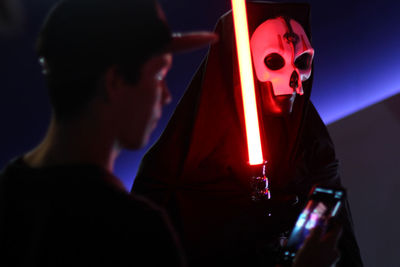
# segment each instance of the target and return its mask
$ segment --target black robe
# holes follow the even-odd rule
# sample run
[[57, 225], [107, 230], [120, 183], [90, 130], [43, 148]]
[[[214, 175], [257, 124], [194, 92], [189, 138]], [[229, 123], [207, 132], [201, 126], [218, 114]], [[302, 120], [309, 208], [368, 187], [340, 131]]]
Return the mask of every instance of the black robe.
[[[297, 96], [291, 116], [273, 117], [260, 113], [264, 158], [268, 160], [267, 169], [272, 196], [271, 200], [252, 201], [253, 191], [251, 177], [260, 170], [248, 164], [247, 146], [244, 127], [243, 111], [237, 65], [237, 59], [231, 11], [219, 18], [215, 31], [220, 37], [219, 43], [213, 44], [176, 109], [167, 127], [159, 139], [143, 158], [132, 191], [146, 196], [167, 209], [185, 245], [190, 266], [273, 266], [281, 236], [287, 236], [304, 205], [310, 188], [316, 183], [337, 186], [341, 184], [333, 145], [326, 128], [310, 100], [312, 77], [303, 83], [304, 96]], [[247, 10], [250, 36], [259, 25], [266, 20], [280, 15], [287, 16], [299, 22], [311, 41], [309, 18], [310, 11], [308, 4], [285, 4], [258, 2], [247, 2]], [[339, 245], [342, 257], [338, 266], [362, 266], [359, 250], [354, 237], [349, 211], [347, 206], [341, 214], [341, 220], [344, 225], [344, 232]]]

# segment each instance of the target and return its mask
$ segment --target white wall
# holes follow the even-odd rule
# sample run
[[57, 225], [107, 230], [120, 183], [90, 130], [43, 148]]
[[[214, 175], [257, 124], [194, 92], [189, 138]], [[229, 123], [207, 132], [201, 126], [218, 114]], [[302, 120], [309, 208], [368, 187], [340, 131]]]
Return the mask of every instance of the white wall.
[[348, 190], [356, 234], [364, 262], [366, 267], [391, 267], [400, 266], [400, 93], [390, 98], [329, 125], [328, 129], [335, 144], [337, 156], [341, 163], [342, 182]]

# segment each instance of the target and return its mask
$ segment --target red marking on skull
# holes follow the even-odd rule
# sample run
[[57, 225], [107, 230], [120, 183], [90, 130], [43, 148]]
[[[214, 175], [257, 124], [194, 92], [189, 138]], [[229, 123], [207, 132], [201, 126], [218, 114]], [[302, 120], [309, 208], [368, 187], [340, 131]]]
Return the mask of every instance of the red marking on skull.
[[277, 36], [278, 38], [279, 43], [279, 47], [283, 52], [284, 48], [282, 38], [282, 36], [278, 34]]

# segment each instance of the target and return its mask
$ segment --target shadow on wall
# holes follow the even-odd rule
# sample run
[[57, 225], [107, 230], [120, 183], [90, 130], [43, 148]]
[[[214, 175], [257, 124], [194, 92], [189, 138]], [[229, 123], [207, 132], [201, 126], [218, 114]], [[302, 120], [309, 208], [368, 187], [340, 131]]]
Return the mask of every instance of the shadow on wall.
[[329, 125], [328, 129], [335, 144], [337, 156], [341, 163], [341, 172], [343, 184], [348, 190], [356, 234], [364, 262], [365, 267], [388, 266], [399, 266], [398, 255], [400, 248], [399, 238], [400, 234], [399, 226], [400, 220], [399, 206], [400, 202], [400, 174], [399, 170], [400, 164], [400, 93], [394, 96]]

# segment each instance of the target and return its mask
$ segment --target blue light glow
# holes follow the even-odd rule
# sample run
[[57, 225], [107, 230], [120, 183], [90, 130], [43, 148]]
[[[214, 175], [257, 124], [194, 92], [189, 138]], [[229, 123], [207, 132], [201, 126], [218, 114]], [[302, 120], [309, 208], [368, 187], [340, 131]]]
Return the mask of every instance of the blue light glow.
[[338, 210], [341, 205], [341, 201], [337, 202], [337, 203], [334, 208], [332, 212], [332, 216], [333, 218], [336, 214]]
[[337, 191], [336, 190], [335, 195], [334, 197], [338, 199], [342, 198], [343, 193], [341, 191]]
[[314, 194], [318, 192], [320, 192], [329, 194], [333, 194], [333, 190], [320, 188], [315, 188]]

